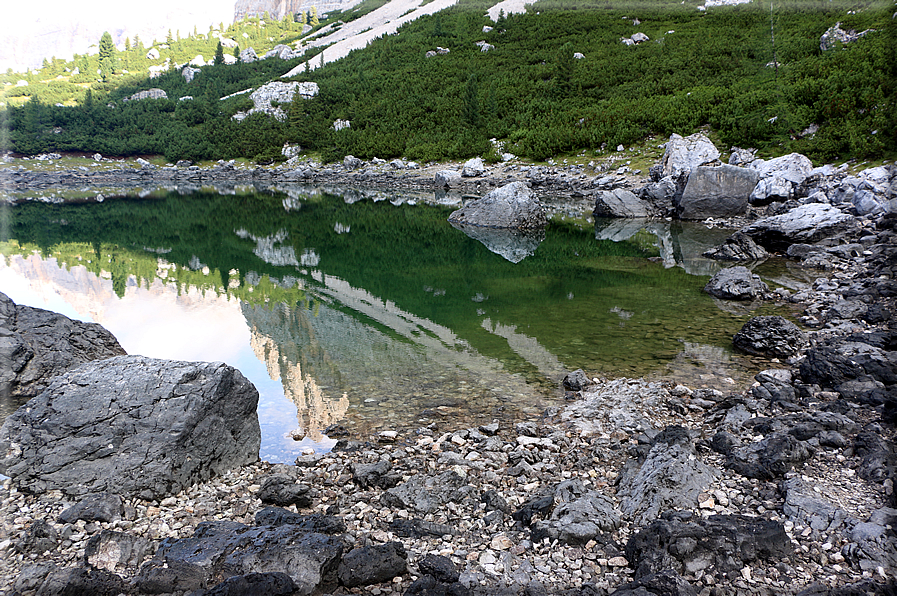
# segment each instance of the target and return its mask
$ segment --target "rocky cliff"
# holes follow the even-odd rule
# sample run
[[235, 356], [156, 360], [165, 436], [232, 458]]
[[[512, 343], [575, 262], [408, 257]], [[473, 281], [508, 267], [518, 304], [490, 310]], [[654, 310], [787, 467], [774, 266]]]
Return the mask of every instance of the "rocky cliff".
[[237, 0], [234, 9], [234, 21], [238, 21], [247, 16], [262, 16], [266, 11], [273, 19], [281, 20], [285, 14], [295, 14], [303, 11], [307, 13], [314, 7], [319, 15], [336, 10], [345, 10], [359, 4], [360, 0]]

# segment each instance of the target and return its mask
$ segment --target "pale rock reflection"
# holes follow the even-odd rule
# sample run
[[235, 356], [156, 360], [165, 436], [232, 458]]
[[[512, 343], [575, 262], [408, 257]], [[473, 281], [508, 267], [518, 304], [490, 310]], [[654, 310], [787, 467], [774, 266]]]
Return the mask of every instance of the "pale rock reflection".
[[[344, 393], [340, 398], [326, 397], [322, 389], [311, 375], [303, 374], [301, 363], [288, 359], [275, 339], [262, 333], [254, 323], [250, 330], [250, 345], [255, 354], [266, 366], [271, 379], [281, 381], [285, 396], [296, 404], [300, 434], [318, 443], [324, 440], [323, 430], [344, 418], [349, 406], [348, 396]], [[284, 348], [289, 351], [297, 351], [300, 347], [290, 341]], [[287, 309], [286, 305], [278, 305], [277, 309]]]

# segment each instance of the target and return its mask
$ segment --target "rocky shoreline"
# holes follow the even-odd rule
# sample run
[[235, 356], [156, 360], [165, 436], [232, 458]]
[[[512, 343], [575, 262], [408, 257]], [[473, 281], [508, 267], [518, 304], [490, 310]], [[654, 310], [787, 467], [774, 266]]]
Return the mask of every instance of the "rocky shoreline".
[[[760, 316], [741, 330], [740, 348], [763, 354], [770, 364], [749, 388], [734, 394], [629, 378], [598, 382], [579, 370], [564, 379], [570, 404], [510, 428], [494, 424], [465, 429], [444, 425], [342, 439], [332, 453], [303, 456], [294, 465], [248, 464], [166, 496], [79, 495], [57, 488], [29, 495], [11, 478], [0, 488], [0, 575], [7, 584], [2, 594], [404, 594], [647, 595], [798, 594], [802, 596], [895, 593], [897, 568], [897, 496], [894, 491], [897, 384], [897, 280], [897, 216], [885, 208], [862, 213], [862, 198], [892, 197], [874, 190], [854, 201], [863, 179], [847, 201], [830, 200], [849, 180], [816, 177], [815, 186], [828, 200], [801, 191], [763, 208], [766, 218], [749, 217], [742, 233], [827, 274], [799, 294], [765, 288], [739, 271], [718, 283], [733, 299], [746, 290], [752, 298], [785, 300], [804, 305], [803, 330]], [[817, 218], [833, 203], [843, 203], [851, 220]], [[802, 208], [799, 219], [822, 235], [806, 235], [806, 227], [776, 218]], [[663, 198], [675, 205], [675, 189]], [[744, 249], [736, 233], [730, 244]]]

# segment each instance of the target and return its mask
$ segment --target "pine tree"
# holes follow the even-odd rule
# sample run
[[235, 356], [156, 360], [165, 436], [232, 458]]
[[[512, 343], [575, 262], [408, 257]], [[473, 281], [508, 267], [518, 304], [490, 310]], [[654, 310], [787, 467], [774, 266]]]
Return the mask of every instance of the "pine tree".
[[305, 11], [300, 11], [302, 12], [298, 13], [296, 18], [298, 23], [300, 27], [304, 27], [307, 23], [307, 16]]
[[106, 81], [110, 76], [116, 72], [116, 50], [110, 34], [107, 30], [102, 35], [99, 44], [99, 69], [102, 80]]
[[128, 38], [127, 36], [124, 43], [125, 51], [128, 52], [131, 50], [131, 44], [129, 36]]
[[138, 51], [139, 51], [143, 49], [143, 45], [142, 41], [139, 36], [140, 35], [135, 34], [134, 40], [133, 43], [133, 48]]
[[171, 30], [169, 29], [167, 33], [166, 39], [166, 43], [170, 48], [173, 43], [174, 39], [173, 39]]
[[317, 27], [320, 23], [316, 6], [312, 6], [310, 9], [310, 15], [309, 24], [313, 27]]
[[220, 65], [224, 63], [224, 59], [223, 48], [221, 41], [219, 39], [216, 49], [214, 57], [214, 65]]

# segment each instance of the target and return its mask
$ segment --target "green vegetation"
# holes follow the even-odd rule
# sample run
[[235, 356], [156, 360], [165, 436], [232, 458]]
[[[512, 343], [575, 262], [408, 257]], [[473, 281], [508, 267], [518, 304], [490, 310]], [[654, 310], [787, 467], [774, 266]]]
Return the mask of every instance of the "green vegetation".
[[[494, 24], [484, 14], [489, 2], [464, 0], [454, 7], [413, 22], [338, 61], [306, 72], [296, 80], [316, 80], [322, 92], [314, 99], [293, 101], [285, 123], [257, 114], [238, 124], [230, 117], [250, 104], [245, 94], [222, 102], [218, 98], [274, 79], [302, 61], [270, 59], [247, 65], [209, 65], [189, 84], [175, 71], [151, 80], [133, 75], [115, 75], [107, 82], [93, 82], [89, 94], [71, 77], [6, 89], [13, 149], [21, 153], [79, 150], [115, 155], [162, 154], [169, 160], [247, 157], [263, 161], [277, 159], [284, 142], [293, 142], [332, 161], [350, 153], [363, 158], [405, 156], [422, 161], [496, 154], [489, 139], [504, 141], [504, 149], [531, 159], [638, 143], [650, 135], [688, 134], [706, 125], [724, 145], [754, 146], [767, 156], [798, 150], [818, 162], [850, 157], [879, 158], [897, 153], [897, 26], [893, 1], [832, 2], [820, 0], [761, 2], [697, 11], [697, 2], [594, 3], [587, 8], [567, 0], [541, 0], [523, 14], [504, 15]], [[256, 50], [300, 38], [302, 24], [251, 19], [232, 26], [225, 34]], [[213, 56], [218, 40], [210, 35], [172, 40], [163, 55], [184, 62], [200, 51]], [[844, 29], [876, 30], [860, 40], [823, 53], [819, 47], [819, 36], [838, 21]], [[164, 88], [170, 100], [120, 101], [131, 93], [152, 87]], [[344, 14], [329, 17], [320, 27], [350, 19], [379, 5], [371, 0]], [[117, 53], [132, 69], [145, 71], [145, 49]], [[630, 47], [620, 42], [639, 31], [651, 39]], [[61, 95], [78, 100], [76, 107], [55, 107]], [[351, 120], [351, 128], [333, 131], [335, 119]], [[451, 53], [425, 58], [437, 46], [448, 48]], [[87, 58], [84, 72], [96, 72], [95, 57]], [[311, 62], [322, 48], [312, 48], [302, 58]], [[55, 59], [46, 65], [47, 73], [60, 70]], [[478, 41], [495, 46], [482, 53]], [[812, 124], [819, 127], [815, 134], [803, 134]], [[315, 14], [296, 17], [314, 23]]]

